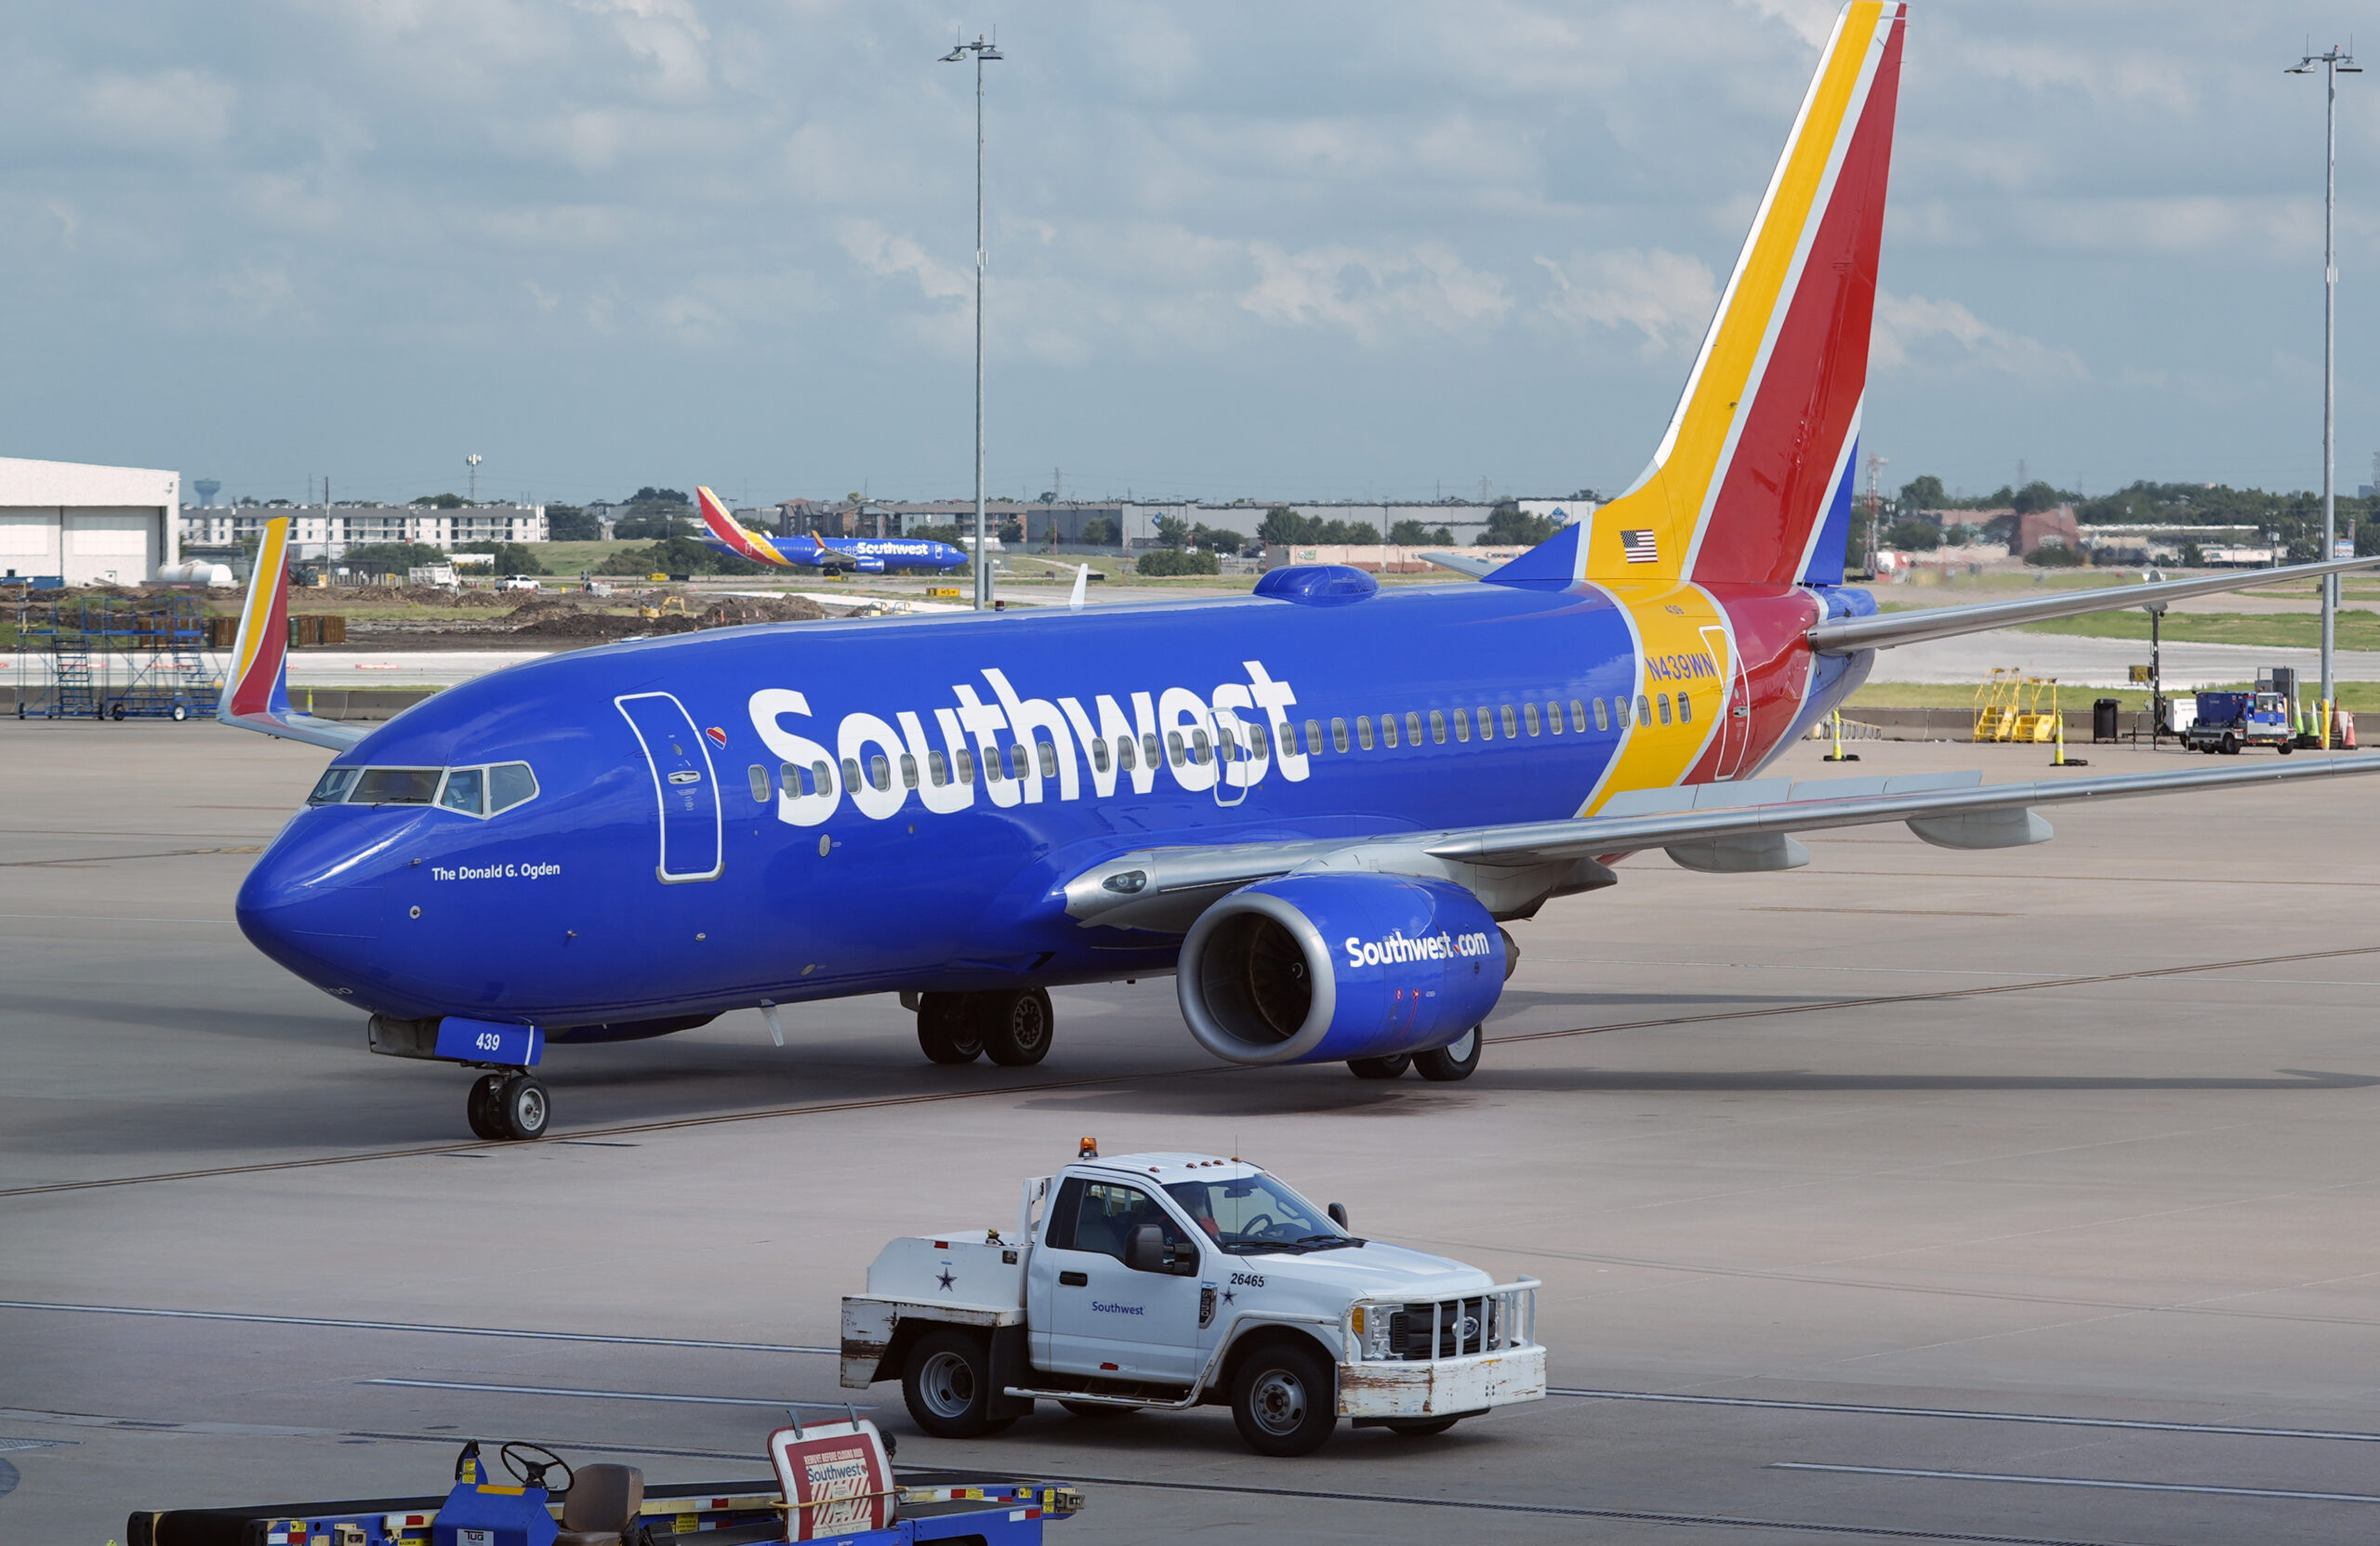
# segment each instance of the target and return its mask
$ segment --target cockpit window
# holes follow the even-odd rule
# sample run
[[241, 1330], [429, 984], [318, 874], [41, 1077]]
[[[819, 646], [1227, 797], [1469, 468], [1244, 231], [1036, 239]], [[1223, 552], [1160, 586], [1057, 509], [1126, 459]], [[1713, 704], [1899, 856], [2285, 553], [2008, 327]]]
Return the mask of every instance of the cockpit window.
[[534, 799], [539, 790], [530, 766], [522, 761], [494, 765], [488, 769], [488, 810], [490, 814], [498, 813]]
[[481, 768], [456, 768], [449, 771], [439, 801], [441, 807], [476, 816], [483, 813], [483, 794], [486, 776]]
[[435, 768], [373, 768], [364, 770], [348, 799], [350, 803], [369, 804], [430, 804], [438, 789], [443, 770]]
[[513, 762], [483, 767], [441, 768], [333, 768], [325, 772], [308, 799], [311, 804], [403, 804], [431, 805], [475, 817], [495, 815], [534, 799], [539, 791], [534, 773], [526, 763]]

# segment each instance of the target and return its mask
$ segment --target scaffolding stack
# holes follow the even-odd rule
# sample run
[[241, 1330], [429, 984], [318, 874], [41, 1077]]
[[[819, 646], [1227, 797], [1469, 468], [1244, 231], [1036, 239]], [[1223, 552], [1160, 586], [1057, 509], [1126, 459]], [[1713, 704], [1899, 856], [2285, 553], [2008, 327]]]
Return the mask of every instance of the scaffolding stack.
[[220, 678], [205, 654], [205, 622], [200, 599], [181, 593], [149, 597], [83, 596], [39, 600], [24, 593], [14, 607], [16, 713], [19, 718], [103, 719], [163, 718], [178, 720], [213, 715]]

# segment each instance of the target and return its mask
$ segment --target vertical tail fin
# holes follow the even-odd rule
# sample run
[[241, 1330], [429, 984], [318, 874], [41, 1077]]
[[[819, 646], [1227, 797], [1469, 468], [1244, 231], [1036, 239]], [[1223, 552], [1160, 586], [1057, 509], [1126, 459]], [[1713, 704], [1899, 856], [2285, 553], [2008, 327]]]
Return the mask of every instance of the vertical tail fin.
[[1686, 578], [1694, 581], [1789, 584], [1801, 579], [1839, 580], [1867, 364], [1904, 25], [1902, 0], [1851, 0], [1840, 16], [1667, 431], [1646, 471], [1627, 492], [1495, 577], [1511, 580]]
[[224, 686], [215, 718], [223, 724], [334, 749], [343, 749], [366, 736], [366, 727], [321, 719], [293, 711], [286, 686], [286, 657], [289, 638], [287, 558], [289, 518], [270, 519], [258, 549]]
[[285, 681], [288, 604], [286, 562], [289, 518], [270, 519], [257, 551], [225, 686], [216, 717], [227, 725], [243, 717], [282, 718], [290, 710]]
[[788, 566], [788, 561], [766, 539], [744, 527], [708, 487], [697, 485], [698, 505], [713, 543], [734, 555], [760, 564], [781, 567]]

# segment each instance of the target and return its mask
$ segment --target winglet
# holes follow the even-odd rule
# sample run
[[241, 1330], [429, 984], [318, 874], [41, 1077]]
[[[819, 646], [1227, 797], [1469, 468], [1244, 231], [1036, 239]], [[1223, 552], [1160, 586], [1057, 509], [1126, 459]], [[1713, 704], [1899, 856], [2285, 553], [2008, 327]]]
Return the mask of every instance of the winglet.
[[286, 561], [290, 522], [286, 516], [270, 519], [257, 552], [226, 683], [215, 717], [223, 724], [335, 749], [345, 749], [369, 733], [363, 726], [318, 719], [293, 711], [286, 689], [286, 657], [289, 633]]
[[1088, 563], [1080, 564], [1073, 587], [1068, 604], [1070, 609], [1079, 611], [1085, 606], [1087, 598], [1087, 582], [1090, 572]]
[[697, 485], [697, 496], [701, 513], [713, 539], [735, 555], [755, 562], [776, 567], [790, 567], [789, 562], [769, 543], [741, 525], [709, 487]]

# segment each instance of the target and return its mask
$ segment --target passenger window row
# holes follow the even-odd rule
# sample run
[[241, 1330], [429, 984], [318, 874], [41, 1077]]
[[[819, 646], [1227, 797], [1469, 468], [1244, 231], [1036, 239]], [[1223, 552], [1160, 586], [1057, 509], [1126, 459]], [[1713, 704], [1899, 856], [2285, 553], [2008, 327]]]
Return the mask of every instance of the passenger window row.
[[[1426, 733], [1430, 745], [1446, 745], [1450, 729], [1454, 742], [1467, 745], [1475, 734], [1481, 742], [1565, 734], [1565, 705], [1550, 699], [1543, 703], [1506, 704], [1470, 709], [1431, 710], [1427, 716]], [[1691, 695], [1682, 691], [1675, 694], [1674, 715], [1670, 693], [1637, 696], [1633, 709], [1627, 698], [1569, 699], [1567, 728], [1573, 733], [1586, 733], [1590, 713], [1596, 732], [1654, 724], [1692, 723]], [[1425, 732], [1421, 714], [1382, 714], [1376, 726], [1370, 716], [1356, 716], [1351, 723], [1346, 718], [1332, 718], [1328, 731], [1327, 748], [1335, 753], [1422, 745]], [[1326, 733], [1320, 720], [1309, 719], [1303, 723], [1305, 754], [1321, 755], [1326, 748]], [[1278, 732], [1282, 747], [1293, 750], [1297, 743], [1291, 725], [1283, 720]]]
[[[1454, 742], [1486, 741], [1565, 734], [1565, 706], [1557, 700], [1478, 707], [1429, 711], [1425, 729], [1421, 713], [1382, 714], [1377, 730], [1369, 715], [1350, 720], [1337, 717], [1329, 721], [1328, 748], [1335, 753], [1413, 745], [1446, 745], [1450, 728]], [[1242, 744], [1226, 722], [1211, 741], [1204, 729], [1168, 732], [1161, 746], [1157, 733], [1092, 739], [1088, 751], [1098, 773], [1134, 772], [1144, 760], [1148, 767], [1234, 761]], [[1648, 725], [1673, 723], [1672, 694], [1664, 693], [1629, 699], [1570, 699], [1567, 710], [1569, 732], [1585, 734], [1591, 711], [1596, 732]], [[975, 782], [978, 760], [971, 749], [930, 751], [922, 770], [913, 754], [898, 757], [898, 775], [905, 789], [918, 789], [921, 776], [934, 787]], [[1041, 777], [1057, 777], [1060, 754], [1045, 738], [1029, 749], [1014, 742], [983, 758], [983, 776], [990, 782], [1025, 778], [1037, 761]], [[782, 763], [774, 786], [792, 799], [836, 792], [837, 769], [823, 759], [808, 766]], [[892, 789], [893, 760], [877, 752], [864, 769], [857, 759], [844, 758], [840, 770], [843, 788]], [[1284, 719], [1269, 736], [1263, 725], [1243, 726], [1246, 750], [1257, 760], [1269, 757], [1276, 744], [1285, 755], [1298, 755], [1298, 729]], [[1322, 722], [1310, 719], [1304, 722], [1304, 755], [1320, 756], [1326, 749]], [[754, 802], [769, 800], [773, 787], [763, 766], [748, 769]], [[1675, 694], [1675, 723], [1692, 723], [1691, 696], [1682, 690]]]

